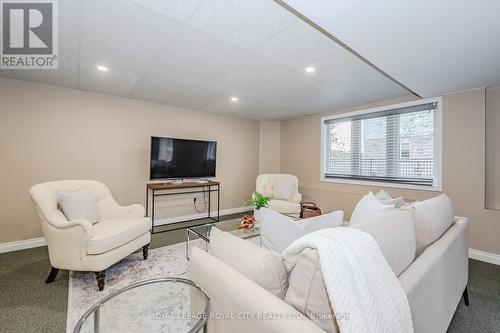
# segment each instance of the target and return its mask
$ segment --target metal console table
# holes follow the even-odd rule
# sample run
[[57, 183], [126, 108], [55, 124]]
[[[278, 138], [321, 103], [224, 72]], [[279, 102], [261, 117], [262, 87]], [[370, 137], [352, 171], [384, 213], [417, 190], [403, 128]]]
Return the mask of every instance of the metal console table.
[[[196, 220], [209, 219], [217, 223], [220, 219], [220, 183], [216, 181], [208, 181], [206, 182], [193, 182], [171, 183], [149, 183], [146, 187], [146, 216], [149, 217], [149, 203], [151, 200], [151, 209], [152, 231], [151, 229], [152, 234], [182, 229], [183, 227], [169, 229], [155, 232], [155, 228], [159, 228], [155, 224], [155, 200], [157, 197], [183, 194], [204, 193], [208, 193], [207, 216], [195, 219]], [[217, 216], [215, 217], [211, 216], [211, 207], [212, 203], [211, 196], [215, 191], [217, 194]], [[193, 221], [193, 219], [189, 219], [171, 223], [168, 225], [173, 225], [183, 223], [189, 221]]]

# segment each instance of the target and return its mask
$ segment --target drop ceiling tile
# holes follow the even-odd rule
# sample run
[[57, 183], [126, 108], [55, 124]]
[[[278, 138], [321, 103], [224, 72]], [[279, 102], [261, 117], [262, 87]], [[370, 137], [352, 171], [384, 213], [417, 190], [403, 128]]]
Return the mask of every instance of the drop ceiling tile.
[[82, 14], [82, 38], [80, 48], [81, 60], [92, 63], [105, 63], [116, 68], [130, 72], [142, 73], [148, 69], [160, 55], [173, 37], [180, 29], [182, 25], [176, 21], [138, 4], [129, 1], [109, 0], [105, 1], [93, 0], [84, 0]]
[[319, 101], [315, 98], [317, 92], [325, 84], [315, 79], [289, 69], [288, 71], [281, 71], [275, 74], [272, 79], [265, 81], [249, 90], [245, 91], [245, 95], [250, 99], [258, 103], [276, 106], [283, 108], [314, 108], [314, 103]]
[[166, 80], [188, 84], [194, 84], [208, 77], [231, 62], [240, 52], [239, 48], [231, 44], [214, 37], [202, 31], [187, 26], [175, 39], [166, 51], [156, 62], [149, 71], [149, 75], [161, 78]]
[[18, 79], [43, 83], [72, 88], [78, 88], [77, 80], [78, 62], [75, 60], [60, 56], [59, 59], [59, 64], [58, 69], [17, 69], [12, 71]]
[[205, 0], [189, 22], [189, 24], [220, 38], [245, 48], [251, 48], [262, 42], [281, 30], [299, 20], [292, 14], [273, 1], [265, 0]]
[[235, 94], [240, 93], [252, 87], [272, 78], [277, 72], [282, 71], [282, 66], [261, 56], [245, 50], [234, 50], [230, 61], [226, 62], [222, 69], [219, 70], [202, 81], [198, 84], [202, 87], [210, 88]]
[[214, 102], [201, 110], [210, 112], [219, 113], [230, 113], [250, 105], [254, 104], [254, 102], [240, 98], [238, 102], [234, 102], [228, 97]]
[[202, 88], [195, 87], [183, 93], [169, 103], [176, 106], [198, 110], [224, 98], [228, 98], [228, 94], [211, 90]]
[[268, 120], [266, 121], [275, 120], [281, 120], [299, 117], [304, 115], [290, 110], [285, 109], [281, 109], [281, 110], [274, 111], [263, 115], [258, 119], [261, 120]]
[[80, 73], [79, 88], [84, 90], [97, 92], [100, 93], [121, 96], [126, 96], [138, 81], [140, 78], [139, 74], [119, 70], [115, 68], [111, 67], [108, 72], [99, 71], [94, 64], [84, 62], [80, 62]]
[[143, 76], [137, 83], [127, 96], [129, 97], [163, 104], [167, 104], [170, 102], [182, 93], [190, 89], [191, 87], [181, 84], [163, 80], [149, 76]]
[[303, 21], [299, 21], [274, 36], [255, 48], [254, 51], [272, 60], [289, 67], [302, 72], [308, 66], [314, 65], [315, 62], [328, 54], [333, 54], [341, 50], [342, 47]]
[[169, 17], [180, 22], [185, 23], [191, 17], [202, 1], [203, 0], [167, 0], [169, 1], [161, 0], [133, 0], [135, 2]]
[[231, 112], [231, 115], [255, 120], [259, 120], [265, 115], [279, 110], [279, 108], [278, 107], [262, 104], [254, 104], [247, 106], [235, 111]]

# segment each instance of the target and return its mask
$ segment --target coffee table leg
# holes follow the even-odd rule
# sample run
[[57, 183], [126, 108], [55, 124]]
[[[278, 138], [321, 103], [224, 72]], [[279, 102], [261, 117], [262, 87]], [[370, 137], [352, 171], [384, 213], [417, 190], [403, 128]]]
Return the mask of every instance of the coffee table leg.
[[186, 230], [187, 235], [186, 248], [186, 258], [189, 262], [189, 250], [190, 236], [190, 232], [189, 228], [187, 229]]
[[100, 307], [97, 307], [95, 311], [94, 312], [94, 333], [99, 333], [100, 321]]

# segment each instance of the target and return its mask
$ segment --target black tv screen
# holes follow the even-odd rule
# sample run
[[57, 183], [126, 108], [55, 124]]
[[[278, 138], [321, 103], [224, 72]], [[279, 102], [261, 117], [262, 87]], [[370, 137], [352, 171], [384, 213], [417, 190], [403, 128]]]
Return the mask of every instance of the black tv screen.
[[151, 142], [150, 169], [150, 179], [186, 178], [209, 177], [215, 177], [216, 173], [216, 151], [217, 143], [212, 141], [205, 141], [182, 139], [172, 138], [152, 137]]

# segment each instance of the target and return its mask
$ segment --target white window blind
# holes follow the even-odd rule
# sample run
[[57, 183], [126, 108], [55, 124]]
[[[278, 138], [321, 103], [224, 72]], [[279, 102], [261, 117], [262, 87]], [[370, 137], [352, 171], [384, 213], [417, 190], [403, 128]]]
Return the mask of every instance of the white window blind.
[[438, 186], [439, 182], [440, 148], [440, 132], [437, 101], [410, 106], [391, 108], [352, 115], [324, 118], [323, 123], [323, 178], [360, 180], [402, 184], [429, 186]]

